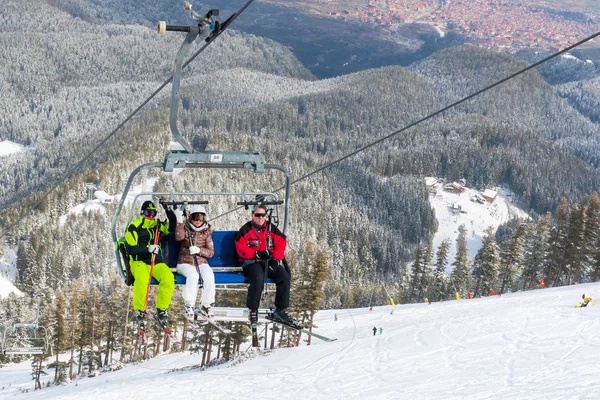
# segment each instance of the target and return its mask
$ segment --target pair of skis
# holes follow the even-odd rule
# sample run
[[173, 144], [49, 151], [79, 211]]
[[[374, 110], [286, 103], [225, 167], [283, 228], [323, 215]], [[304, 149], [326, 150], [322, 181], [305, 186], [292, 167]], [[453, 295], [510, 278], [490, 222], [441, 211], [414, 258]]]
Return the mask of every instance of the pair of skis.
[[[177, 338], [170, 329], [166, 323], [164, 323], [158, 319], [157, 314], [153, 311], [147, 310], [147, 314], [151, 315], [156, 322], [160, 325], [164, 332], [169, 337], [172, 344], [180, 344], [182, 339]], [[139, 340], [142, 345], [146, 345], [145, 334], [145, 321], [140, 322], [142, 323], [138, 323], [138, 332]]]
[[208, 322], [214, 326], [218, 330], [223, 333], [228, 335], [232, 333], [232, 331], [221, 324], [213, 318], [209, 318], [205, 315], [196, 307], [194, 310], [194, 318], [190, 319], [184, 309], [182, 313], [190, 323], [191, 327], [196, 330], [200, 330], [203, 328], [196, 323], [200, 320]]
[[[306, 329], [300, 325], [296, 324], [287, 323], [277, 319], [273, 319], [272, 313], [268, 313], [264, 318], [269, 321], [294, 330], [298, 331], [326, 342], [332, 342], [338, 339], [334, 338], [330, 338], [313, 332]], [[259, 342], [256, 325], [251, 325], [252, 335], [252, 347], [260, 347]]]
[[[287, 323], [279, 320], [273, 319], [272, 314], [268, 314], [264, 318], [269, 321], [294, 330], [298, 331], [326, 342], [332, 342], [338, 339], [335, 338], [330, 338], [308, 330], [299, 325]], [[208, 318], [204, 315], [196, 308], [194, 318], [193, 320], [188, 318], [185, 312], [183, 312], [193, 329], [198, 330], [203, 329], [197, 323], [198, 320], [203, 320], [213, 325], [218, 330], [227, 335], [232, 333], [232, 331], [213, 319]], [[148, 311], [148, 312], [162, 328], [166, 335], [170, 337], [172, 343], [175, 344], [181, 343], [181, 339], [177, 338], [166, 324], [163, 324], [157, 317], [156, 313], [152, 311]], [[257, 325], [251, 325], [252, 337], [252, 347], [260, 347], [257, 329]], [[140, 342], [145, 346], [145, 328], [142, 323], [139, 327]]]

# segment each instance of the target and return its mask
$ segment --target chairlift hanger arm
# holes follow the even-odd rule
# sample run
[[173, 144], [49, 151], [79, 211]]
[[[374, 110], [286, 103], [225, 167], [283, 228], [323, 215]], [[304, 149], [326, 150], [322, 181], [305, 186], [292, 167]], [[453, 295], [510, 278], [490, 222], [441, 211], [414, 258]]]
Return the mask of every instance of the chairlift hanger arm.
[[189, 10], [192, 17], [198, 24], [195, 26], [178, 26], [168, 25], [163, 21], [158, 22], [158, 33], [162, 34], [168, 31], [181, 32], [188, 32], [175, 58], [172, 86], [170, 109], [170, 128], [173, 135], [176, 139], [188, 153], [193, 153], [194, 149], [183, 137], [179, 131], [177, 125], [177, 116], [180, 94], [180, 84], [184, 59], [191, 45], [198, 37], [210, 42], [221, 31], [221, 27], [215, 17], [219, 15], [219, 11], [214, 9], [209, 10], [205, 15], [201, 15], [191, 10], [192, 7], [189, 1], [185, 1], [184, 9]]

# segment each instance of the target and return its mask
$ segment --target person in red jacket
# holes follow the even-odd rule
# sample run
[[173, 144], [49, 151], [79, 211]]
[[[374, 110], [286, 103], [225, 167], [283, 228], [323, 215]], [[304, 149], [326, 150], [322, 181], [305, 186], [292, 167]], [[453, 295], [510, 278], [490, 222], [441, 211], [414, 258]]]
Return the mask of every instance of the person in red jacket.
[[258, 318], [258, 310], [262, 293], [264, 288], [265, 272], [265, 264], [268, 265], [268, 277], [273, 279], [276, 284], [275, 309], [272, 316], [275, 321], [291, 324], [297, 324], [287, 310], [289, 306], [291, 281], [290, 273], [285, 267], [283, 263], [287, 242], [286, 236], [275, 226], [267, 221], [267, 206], [260, 205], [253, 211], [252, 219], [240, 228], [234, 239], [236, 250], [243, 268], [243, 272], [249, 283], [247, 298], [247, 306], [249, 310], [250, 323], [255, 326]]

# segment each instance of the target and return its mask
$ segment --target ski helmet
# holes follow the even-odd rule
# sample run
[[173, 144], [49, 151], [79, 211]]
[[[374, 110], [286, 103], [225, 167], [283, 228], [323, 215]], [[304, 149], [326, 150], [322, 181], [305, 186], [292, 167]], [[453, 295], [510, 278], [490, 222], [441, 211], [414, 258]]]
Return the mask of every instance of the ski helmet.
[[206, 215], [206, 211], [204, 207], [201, 205], [192, 205], [190, 209], [189, 215], [191, 215], [199, 213], [205, 215]]
[[585, 299], [586, 295], [585, 292], [582, 296], [582, 299]]
[[153, 202], [148, 200], [144, 202], [141, 208], [141, 212], [148, 210], [157, 211], [157, 210]]

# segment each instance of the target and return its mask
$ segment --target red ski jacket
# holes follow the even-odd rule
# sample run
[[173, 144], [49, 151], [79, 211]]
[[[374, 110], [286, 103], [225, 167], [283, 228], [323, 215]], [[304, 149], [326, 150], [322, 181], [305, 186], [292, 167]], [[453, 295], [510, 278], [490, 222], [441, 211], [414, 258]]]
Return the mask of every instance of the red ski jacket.
[[[250, 221], [243, 225], [236, 234], [234, 241], [237, 253], [241, 261], [258, 260], [256, 252], [262, 252], [268, 249], [274, 260], [281, 261], [283, 260], [287, 244], [287, 237], [277, 227], [272, 224], [265, 223], [260, 227]], [[270, 233], [267, 229], [267, 226], [270, 226]], [[267, 240], [269, 240], [269, 246], [267, 246]]]

